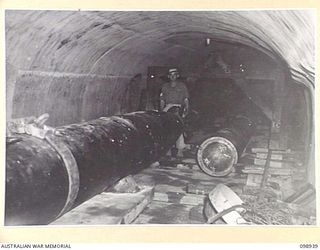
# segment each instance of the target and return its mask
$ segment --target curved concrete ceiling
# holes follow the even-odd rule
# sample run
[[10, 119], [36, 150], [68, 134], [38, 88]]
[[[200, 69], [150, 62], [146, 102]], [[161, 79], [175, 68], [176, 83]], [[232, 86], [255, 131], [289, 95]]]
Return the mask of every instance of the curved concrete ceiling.
[[[313, 12], [306, 10], [293, 10], [289, 11], [275, 10], [268, 11], [235, 11], [201, 12], [170, 11], [164, 12], [154, 11], [150, 12], [134, 11], [130, 12], [52, 11], [20, 11], [6, 11], [6, 22], [7, 62], [17, 69], [76, 73], [123, 76], [130, 76], [135, 73], [146, 72], [147, 66], [175, 64], [179, 65], [192, 64], [197, 64], [201, 59], [205, 50], [203, 43], [205, 38], [235, 44], [241, 44], [252, 47], [265, 53], [290, 70], [293, 79], [310, 87], [314, 82], [314, 31]], [[180, 42], [171, 42], [178, 39]]]

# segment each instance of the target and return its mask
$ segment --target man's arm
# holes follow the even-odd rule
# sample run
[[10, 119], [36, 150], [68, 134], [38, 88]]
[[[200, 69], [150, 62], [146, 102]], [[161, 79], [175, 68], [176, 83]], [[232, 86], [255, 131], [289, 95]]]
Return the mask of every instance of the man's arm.
[[189, 98], [189, 93], [187, 88], [185, 84], [183, 82], [183, 84], [182, 87], [183, 85], [184, 95], [185, 97], [183, 101], [183, 112], [182, 116], [183, 118], [187, 116], [189, 112], [189, 105], [190, 107]]
[[165, 107], [166, 103], [165, 102], [163, 91], [161, 91], [160, 96], [160, 111], [162, 111]]
[[182, 116], [183, 118], [187, 116], [189, 112], [189, 99], [187, 96], [184, 100], [184, 108]]

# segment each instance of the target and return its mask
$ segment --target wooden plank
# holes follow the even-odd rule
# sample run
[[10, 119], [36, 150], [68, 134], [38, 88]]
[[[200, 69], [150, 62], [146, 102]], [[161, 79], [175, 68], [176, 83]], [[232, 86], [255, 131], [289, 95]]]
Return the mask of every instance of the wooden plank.
[[246, 185], [249, 186], [260, 187], [262, 180], [262, 174], [248, 174], [247, 181]]
[[[264, 199], [265, 195], [264, 188], [265, 190], [268, 181], [270, 168], [270, 163], [272, 151], [268, 151], [267, 158], [265, 162], [262, 177], [262, 179], [259, 192], [258, 195], [258, 201], [262, 201]], [[271, 141], [269, 139], [269, 146]]]
[[123, 223], [130, 224], [152, 200], [154, 193], [154, 187], [146, 187], [139, 192], [135, 193], [111, 193], [105, 192], [95, 196], [91, 199], [83, 203], [79, 206], [70, 211], [52, 223], [52, 225], [96, 225], [119, 224]]
[[140, 201], [142, 202], [138, 202], [136, 206], [133, 206], [131, 210], [128, 211], [123, 217], [121, 221], [121, 224], [131, 224], [139, 215], [151, 202], [153, 198], [152, 193], [153, 195], [153, 191], [150, 190], [150, 193], [146, 193], [148, 194], [144, 196], [146, 197]]
[[[270, 160], [270, 167], [278, 168], [289, 167], [293, 165], [291, 162], [287, 162], [275, 160]], [[264, 166], [266, 164], [266, 160], [264, 159], [254, 158], [254, 163], [255, 165], [259, 165]]]
[[[268, 153], [269, 149], [270, 148], [264, 147], [253, 147], [255, 148], [251, 148], [251, 152], [256, 153]], [[282, 149], [278, 149], [276, 150], [272, 150], [272, 154], [286, 154], [292, 152], [289, 150]]]
[[197, 185], [191, 184], [193, 183], [188, 183], [187, 186], [187, 193], [192, 194], [196, 194], [205, 195], [209, 194], [211, 190], [215, 188], [217, 184], [205, 185], [200, 185], [202, 184]]
[[[287, 175], [291, 176], [292, 172], [293, 171], [289, 168], [272, 168], [272, 166], [269, 170], [269, 174], [272, 175]], [[241, 170], [243, 172], [241, 173], [252, 174], [263, 174], [264, 170], [264, 168], [260, 166], [256, 166], [258, 167], [247, 167]]]
[[[273, 154], [272, 152], [271, 156], [271, 160], [281, 160], [279, 161], [283, 160], [283, 154]], [[267, 157], [267, 153], [256, 153], [256, 158], [261, 159], [266, 159]]]
[[[208, 195], [219, 183], [204, 183], [202, 182], [198, 184], [188, 183], [186, 189], [187, 189], [187, 193], [192, 194]], [[220, 182], [232, 189], [235, 193], [240, 194], [242, 193], [242, 189], [245, 183], [245, 181], [241, 181], [241, 183], [239, 182], [236, 183], [232, 182]]]
[[285, 200], [287, 202], [291, 203], [295, 203], [299, 204], [299, 202], [303, 200], [306, 196], [307, 197], [314, 194], [312, 193], [315, 193], [314, 187], [309, 183], [308, 183], [303, 186], [300, 187], [297, 192], [292, 195]]
[[191, 205], [199, 205], [204, 203], [204, 201], [205, 195], [186, 194], [182, 193], [170, 192], [163, 193], [159, 192], [155, 192], [153, 200], [155, 201], [162, 202], [178, 204]]

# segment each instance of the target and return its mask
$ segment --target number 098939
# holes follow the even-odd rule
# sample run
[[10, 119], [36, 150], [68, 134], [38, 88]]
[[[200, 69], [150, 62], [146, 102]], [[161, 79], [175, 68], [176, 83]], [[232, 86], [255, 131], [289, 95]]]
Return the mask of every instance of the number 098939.
[[318, 248], [318, 244], [300, 244], [300, 248], [305, 249], [314, 249]]

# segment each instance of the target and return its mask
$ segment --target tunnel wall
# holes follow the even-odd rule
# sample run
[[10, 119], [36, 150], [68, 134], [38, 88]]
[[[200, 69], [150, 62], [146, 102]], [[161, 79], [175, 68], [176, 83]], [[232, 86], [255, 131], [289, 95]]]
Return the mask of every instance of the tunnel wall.
[[308, 106], [309, 104], [307, 100], [311, 98], [307, 94], [307, 89], [303, 86], [298, 85], [287, 90], [287, 94], [284, 99], [283, 108], [283, 113], [281, 121], [282, 127], [281, 131], [287, 138], [287, 146], [293, 150], [305, 152], [307, 157], [307, 152], [311, 151], [311, 145], [307, 143], [311, 140], [308, 128], [312, 122], [312, 117], [309, 110]]
[[315, 167], [315, 153], [314, 142], [315, 144], [314, 130], [310, 132], [309, 128], [314, 126], [314, 108], [312, 94], [305, 86], [295, 85], [287, 89], [287, 95], [283, 99], [283, 113], [281, 121], [281, 135], [286, 138], [286, 146], [294, 151], [303, 152], [298, 163], [303, 163], [307, 171], [307, 175], [308, 181], [315, 186], [315, 178], [316, 174]]
[[308, 122], [307, 111], [307, 105], [305, 101], [304, 94], [304, 87], [295, 86], [290, 88], [286, 96], [283, 108], [285, 112], [284, 113], [282, 118], [283, 130], [287, 134], [288, 138], [288, 143], [290, 148], [300, 149], [304, 149], [305, 142], [308, 138], [307, 127]]
[[[6, 45], [7, 71], [7, 120], [17, 115], [11, 115], [12, 107], [15, 111], [25, 104], [13, 95], [16, 83], [19, 87], [24, 81], [20, 82], [19, 70], [47, 72], [58, 72], [64, 74], [91, 74], [118, 77], [132, 77], [138, 73], [145, 74], [147, 65], [165, 65], [172, 64], [183, 65], [186, 61], [199, 62], [199, 47], [191, 48], [182, 44], [175, 44], [169, 39], [183, 33], [187, 34], [185, 41], [188, 43], [189, 38], [196, 36], [216, 38], [222, 41], [237, 42], [250, 46], [287, 63], [292, 76], [298, 81], [310, 87], [314, 76], [314, 63], [313, 28], [311, 11], [304, 10], [290, 11], [252, 11], [190, 12], [186, 11], [168, 12], [155, 11], [151, 12], [95, 11], [42, 11], [8, 10], [6, 14]], [[108, 106], [112, 102], [113, 114], [118, 113], [121, 100], [117, 100], [117, 104], [112, 100], [105, 100], [104, 106]], [[83, 117], [90, 117], [101, 112], [90, 108]], [[126, 88], [120, 83], [119, 96], [123, 96]], [[55, 95], [46, 95], [48, 103], [53, 103]], [[61, 110], [60, 117], [67, 117], [70, 110]], [[93, 106], [99, 106], [99, 100], [92, 99]], [[18, 112], [23, 116], [29, 113], [30, 109], [26, 113]], [[40, 106], [49, 106], [45, 103], [39, 103]], [[56, 81], [48, 78], [48, 82]], [[97, 87], [97, 91], [105, 90]]]
[[16, 82], [15, 91], [13, 102], [20, 105], [13, 105], [13, 117], [16, 118], [27, 116], [39, 116], [44, 113], [48, 113], [50, 116], [46, 125], [56, 126], [90, 120], [98, 117], [129, 112], [127, 102], [128, 97], [125, 94], [130, 78], [124, 77], [101, 76], [92, 74], [81, 74], [59, 73], [24, 71], [20, 71]]

